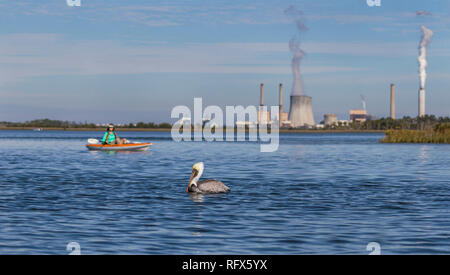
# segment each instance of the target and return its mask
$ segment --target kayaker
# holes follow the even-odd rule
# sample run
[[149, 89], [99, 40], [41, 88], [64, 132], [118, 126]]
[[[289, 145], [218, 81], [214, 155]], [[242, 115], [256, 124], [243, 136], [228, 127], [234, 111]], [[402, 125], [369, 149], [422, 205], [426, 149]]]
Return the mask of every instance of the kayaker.
[[116, 133], [115, 132], [115, 128], [113, 124], [109, 124], [107, 128], [102, 140], [102, 144], [106, 145], [106, 144], [110, 145], [117, 144], [123, 144], [128, 140], [124, 139], [120, 139]]

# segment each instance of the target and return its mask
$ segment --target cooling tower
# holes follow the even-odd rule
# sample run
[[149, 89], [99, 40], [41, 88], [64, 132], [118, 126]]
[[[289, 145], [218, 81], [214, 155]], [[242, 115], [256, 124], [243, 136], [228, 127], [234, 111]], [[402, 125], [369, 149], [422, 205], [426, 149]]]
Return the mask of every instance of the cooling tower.
[[312, 109], [312, 98], [308, 96], [300, 95], [291, 95], [290, 99], [291, 99], [289, 115], [289, 119], [291, 122], [291, 126], [295, 128], [298, 127], [310, 126], [314, 126], [315, 124]]
[[419, 91], [419, 101], [418, 116], [421, 117], [425, 116], [425, 91], [422, 87]]
[[393, 84], [391, 84], [391, 90], [390, 94], [391, 98], [390, 113], [390, 118], [392, 119], [396, 119], [395, 101], [395, 85]]
[[337, 125], [338, 123], [336, 114], [325, 114], [324, 117], [324, 124], [327, 126]]

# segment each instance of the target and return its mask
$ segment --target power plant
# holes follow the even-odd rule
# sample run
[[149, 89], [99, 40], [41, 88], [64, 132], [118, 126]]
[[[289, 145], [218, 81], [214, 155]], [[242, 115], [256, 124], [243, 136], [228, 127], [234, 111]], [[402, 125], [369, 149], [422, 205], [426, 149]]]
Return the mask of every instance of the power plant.
[[[264, 105], [264, 85], [262, 82], [260, 85], [260, 104], [257, 116], [258, 121], [256, 122], [259, 124], [267, 124], [271, 122], [271, 112]], [[282, 91], [283, 85], [279, 83], [279, 112], [277, 115], [277, 119], [280, 127], [288, 125], [290, 125], [290, 122], [288, 120], [288, 114], [282, 111]]]
[[[344, 123], [338, 120], [336, 114], [325, 114], [323, 124], [316, 125], [312, 109], [312, 97], [305, 95], [303, 87], [303, 83], [300, 71], [300, 63], [304, 55], [304, 53], [300, 46], [300, 42], [294, 36], [289, 43], [289, 47], [293, 55], [291, 65], [293, 80], [292, 91], [290, 97], [290, 107], [289, 114], [283, 112], [282, 93], [283, 85], [279, 83], [279, 112], [277, 116], [279, 127], [306, 128], [330, 126]], [[428, 65], [427, 60], [427, 46], [431, 41], [434, 32], [422, 25], [422, 38], [419, 45], [419, 58], [418, 56], [420, 85], [418, 96], [418, 116], [422, 117], [426, 115], [425, 86], [427, 76], [426, 69]], [[361, 94], [361, 98], [363, 109], [354, 109], [350, 110], [350, 122], [354, 122], [363, 123], [368, 120], [375, 119], [375, 116], [368, 115], [367, 111], [365, 98]], [[271, 114], [264, 105], [264, 84], [260, 83], [260, 105], [257, 116], [258, 124], [266, 124], [271, 122]], [[396, 119], [396, 88], [395, 84], [390, 84], [390, 113], [389, 115], [391, 119]], [[296, 24], [299, 32], [306, 30], [300, 18], [296, 18]], [[290, 12], [298, 13], [291, 10]]]
[[395, 99], [395, 85], [393, 84], [391, 84], [390, 95], [390, 118], [392, 119], [396, 119]]

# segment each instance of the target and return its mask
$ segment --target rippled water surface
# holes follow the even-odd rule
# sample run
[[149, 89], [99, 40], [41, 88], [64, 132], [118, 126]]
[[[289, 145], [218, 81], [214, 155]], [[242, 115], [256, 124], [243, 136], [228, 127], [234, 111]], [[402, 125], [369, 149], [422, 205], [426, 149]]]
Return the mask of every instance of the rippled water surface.
[[[379, 242], [382, 254], [415, 253], [450, 253], [450, 145], [430, 145], [378, 144], [381, 134], [282, 134], [278, 152], [262, 154], [258, 143], [206, 142], [172, 142], [169, 133], [147, 132], [121, 133], [134, 141], [153, 141], [152, 151], [137, 153], [121, 153], [89, 152], [84, 145], [89, 137], [101, 138], [102, 132], [24, 131], [0, 131], [0, 254], [67, 254], [66, 245], [72, 241], [80, 243], [82, 254], [126, 254], [131, 253], [154, 254], [368, 254], [366, 247], [369, 242]], [[199, 160], [205, 163], [204, 178], [218, 178], [231, 187], [232, 193], [220, 195], [190, 195], [185, 192], [192, 165]]]

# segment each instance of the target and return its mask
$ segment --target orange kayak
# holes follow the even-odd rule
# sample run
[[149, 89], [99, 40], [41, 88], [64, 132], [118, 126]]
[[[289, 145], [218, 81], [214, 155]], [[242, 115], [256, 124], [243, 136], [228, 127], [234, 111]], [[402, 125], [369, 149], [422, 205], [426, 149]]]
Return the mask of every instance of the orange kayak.
[[93, 144], [86, 144], [86, 146], [89, 150], [106, 151], [144, 151], [149, 149], [152, 144], [153, 143], [128, 143], [130, 144], [113, 145]]

